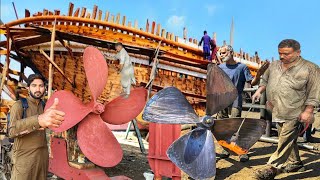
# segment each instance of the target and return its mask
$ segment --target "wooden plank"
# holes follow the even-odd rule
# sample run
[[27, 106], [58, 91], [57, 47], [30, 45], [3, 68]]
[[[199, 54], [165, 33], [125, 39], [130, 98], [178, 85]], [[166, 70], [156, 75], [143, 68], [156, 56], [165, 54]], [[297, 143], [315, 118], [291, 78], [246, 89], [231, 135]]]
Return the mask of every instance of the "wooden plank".
[[85, 18], [90, 19], [91, 15], [89, 12], [87, 13]]
[[114, 22], [114, 17], [115, 19], [114, 15], [111, 15], [111, 19], [110, 19], [113, 24]]
[[120, 13], [118, 13], [116, 17], [116, 24], [119, 24], [120, 22]]
[[166, 39], [169, 39], [170, 35], [170, 33], [168, 32], [166, 32]]
[[122, 21], [122, 25], [125, 26], [126, 22], [126, 16], [123, 16]]
[[5, 49], [1, 49], [0, 51], [0, 55], [6, 55], [7, 54], [7, 50]]
[[149, 20], [147, 19], [145, 32], [149, 32]]
[[54, 15], [60, 15], [60, 10], [54, 10]]
[[105, 20], [104, 21], [108, 22], [109, 16], [109, 11], [106, 11], [105, 16]]
[[166, 31], [167, 30], [163, 29], [161, 31], [161, 37], [165, 38]]
[[173, 42], [174, 38], [174, 33], [171, 33], [170, 40], [172, 40]]
[[7, 39], [6, 43], [7, 47], [6, 62], [5, 67], [3, 69], [2, 74], [2, 78], [0, 84], [0, 98], [1, 96], [2, 92], [5, 82], [8, 72], [10, 63], [10, 53], [12, 42], [10, 35], [10, 31], [8, 26], [6, 26], [7, 33], [6, 35]]
[[175, 42], [178, 42], [178, 36], [175, 36], [175, 40], [174, 38]]
[[25, 15], [26, 19], [28, 17], [30, 17], [30, 11], [27, 9], [25, 9]]
[[94, 6], [92, 14], [92, 18], [91, 16], [92, 19], [96, 19], [97, 9], [98, 11], [98, 7], [99, 6], [95, 5]]
[[99, 10], [98, 16], [98, 20], [100, 20], [101, 22], [102, 16], [102, 10]]
[[83, 18], [85, 17], [86, 13], [86, 9], [87, 8], [83, 7], [82, 8], [80, 17]]
[[78, 17], [80, 12], [80, 8], [77, 8], [73, 16], [76, 17]]
[[155, 32], [155, 28], [156, 24], [154, 20], [152, 23], [151, 34], [154, 34]]
[[134, 22], [134, 28], [137, 29], [138, 29], [138, 21], [136, 19]]
[[162, 24], [157, 24], [156, 33], [157, 37], [158, 36], [160, 35], [161, 25]]
[[[53, 26], [51, 40], [50, 55], [50, 59], [53, 63], [54, 61], [54, 51], [55, 37], [56, 31], [55, 33], [56, 27], [56, 21], [55, 19]], [[48, 86], [48, 98], [50, 98], [52, 94], [52, 90], [53, 78], [53, 72], [52, 63], [49, 64]]]
[[70, 2], [69, 5], [68, 12], [68, 16], [72, 16], [73, 12], [74, 4]]
[[47, 16], [48, 15], [48, 11], [49, 10], [45, 9], [43, 11], [43, 16]]

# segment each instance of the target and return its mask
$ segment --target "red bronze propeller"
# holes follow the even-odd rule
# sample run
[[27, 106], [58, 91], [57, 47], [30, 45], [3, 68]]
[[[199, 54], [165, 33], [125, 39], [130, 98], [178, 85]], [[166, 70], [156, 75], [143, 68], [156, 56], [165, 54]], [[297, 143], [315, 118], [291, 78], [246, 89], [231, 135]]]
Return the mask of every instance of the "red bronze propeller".
[[91, 94], [92, 99], [89, 103], [85, 104], [70, 91], [63, 90], [55, 92], [48, 101], [45, 109], [49, 108], [53, 103], [54, 98], [58, 98], [59, 102], [58, 109], [66, 113], [64, 121], [59, 128], [51, 129], [55, 132], [60, 132], [65, 131], [78, 124], [77, 135], [78, 143], [82, 151], [87, 158], [97, 165], [104, 167], [111, 167], [116, 165], [121, 161], [123, 154], [121, 147], [106, 123], [113, 124], [124, 124], [135, 118], [143, 109], [146, 102], [147, 92], [145, 88], [136, 88], [132, 90], [130, 96], [126, 99], [120, 96], [111, 101], [105, 105], [96, 101], [103, 91], [107, 82], [108, 72], [108, 66], [103, 56], [98, 49], [91, 47], [87, 47], [84, 52], [83, 57], [83, 63]]

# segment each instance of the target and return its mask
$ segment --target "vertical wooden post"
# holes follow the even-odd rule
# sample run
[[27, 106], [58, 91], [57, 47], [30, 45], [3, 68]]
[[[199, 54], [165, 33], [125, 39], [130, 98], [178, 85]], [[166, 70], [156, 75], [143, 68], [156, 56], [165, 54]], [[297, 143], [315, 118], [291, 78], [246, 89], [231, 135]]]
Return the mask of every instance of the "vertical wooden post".
[[185, 26], [183, 29], [183, 39], [186, 40], [187, 38], [187, 30]]
[[10, 31], [8, 26], [6, 27], [7, 33], [7, 43], [6, 41], [7, 46], [6, 59], [6, 63], [3, 69], [2, 73], [2, 77], [0, 85], [0, 98], [1, 96], [1, 95], [4, 85], [8, 72], [10, 63], [10, 54], [12, 41], [10, 37]]
[[[54, 61], [54, 50], [55, 36], [56, 20], [56, 18], [53, 25], [51, 40], [50, 54], [50, 58], [53, 63]], [[50, 98], [52, 94], [52, 90], [53, 78], [53, 72], [52, 63], [50, 63], [49, 66], [49, 73], [48, 78], [49, 76], [48, 89], [48, 98]]]
[[96, 19], [96, 18], [98, 7], [99, 6], [95, 5], [94, 6], [92, 14], [92, 18], [91, 16], [92, 19]]
[[134, 22], [134, 28], [137, 29], [138, 29], [138, 21], [136, 19]]
[[111, 22], [114, 23], [114, 15], [111, 15]]
[[157, 24], [156, 33], [157, 37], [158, 36], [160, 35], [161, 25], [162, 24]]
[[161, 37], [165, 38], [166, 31], [167, 30], [163, 29], [161, 31]]
[[149, 20], [147, 19], [145, 32], [148, 32], [149, 30]]
[[123, 16], [122, 21], [122, 25], [125, 26], [126, 22], [126, 16]]
[[102, 16], [102, 10], [99, 10], [98, 16], [98, 20], [100, 20], [101, 22]]
[[151, 34], [154, 34], [155, 32], [155, 28], [156, 24], [154, 20], [152, 23], [151, 32]]
[[109, 16], [109, 11], [106, 11], [105, 17], [105, 21], [108, 22]]
[[72, 16], [73, 12], [74, 4], [70, 2], [69, 4], [68, 15], [68, 16]]
[[119, 24], [120, 22], [120, 13], [118, 13], [116, 17], [116, 23]]

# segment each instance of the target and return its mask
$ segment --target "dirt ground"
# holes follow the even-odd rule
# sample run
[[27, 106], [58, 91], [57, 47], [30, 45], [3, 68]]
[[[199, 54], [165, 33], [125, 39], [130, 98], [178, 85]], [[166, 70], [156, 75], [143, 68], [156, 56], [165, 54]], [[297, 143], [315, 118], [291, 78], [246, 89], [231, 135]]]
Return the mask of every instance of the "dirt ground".
[[[264, 166], [272, 153], [276, 148], [276, 144], [260, 142], [257, 142], [250, 151], [250, 161], [242, 163], [237, 156], [232, 156], [227, 159], [221, 159], [217, 158], [217, 173], [215, 179], [241, 180], [254, 179], [253, 177], [256, 170]], [[138, 142], [135, 136], [130, 135], [128, 139], [124, 139], [124, 133], [115, 133], [124, 151], [124, 156], [122, 161], [116, 166], [105, 170], [106, 174], [110, 177], [121, 175], [124, 175], [134, 180], [141, 180], [145, 179], [143, 173], [150, 169], [146, 155], [141, 153]], [[299, 179], [304, 179], [313, 180], [320, 179], [320, 173], [319, 169], [320, 163], [320, 151], [300, 149], [300, 155], [307, 171], [300, 173], [286, 173], [278, 175], [276, 179], [286, 180]], [[313, 136], [316, 143], [307, 143], [320, 149], [320, 132], [316, 132]], [[320, 128], [320, 112], [316, 116], [316, 120], [315, 127]], [[217, 153], [221, 152], [219, 145], [216, 145]], [[144, 140], [145, 148], [148, 149], [148, 143]], [[252, 114], [248, 116], [254, 117], [257, 115]]]

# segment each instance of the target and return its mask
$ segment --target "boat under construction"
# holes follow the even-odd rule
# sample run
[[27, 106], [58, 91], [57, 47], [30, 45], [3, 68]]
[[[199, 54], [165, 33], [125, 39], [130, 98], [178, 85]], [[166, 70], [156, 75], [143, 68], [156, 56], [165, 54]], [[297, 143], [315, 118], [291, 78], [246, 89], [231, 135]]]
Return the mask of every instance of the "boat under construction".
[[[173, 86], [180, 90], [194, 109], [198, 116], [206, 116], [207, 82], [207, 70], [208, 64], [214, 64], [218, 61], [211, 62], [203, 59], [203, 52], [196, 39], [189, 37], [183, 31], [181, 37], [167, 31], [158, 23], [147, 19], [142, 28], [135, 19], [131, 21], [127, 17], [101, 10], [98, 6], [94, 6], [91, 13], [86, 7], [76, 7], [70, 2], [67, 14], [63, 14], [60, 10], [52, 10], [46, 9], [36, 12], [31, 12], [25, 9], [25, 17], [0, 25], [0, 32], [7, 38], [0, 42], [0, 52], [6, 61], [0, 63], [1, 79], [0, 94], [4, 91], [12, 100], [1, 99], [1, 121], [0, 132], [6, 134], [7, 124], [7, 114], [14, 101], [29, 95], [25, 83], [27, 79], [25, 70], [28, 66], [34, 72], [40, 74], [48, 80], [48, 89], [47, 98], [55, 94], [54, 92], [64, 90], [70, 92], [84, 104], [98, 103], [108, 107], [108, 103], [120, 105], [119, 95], [121, 91], [120, 74], [116, 71], [120, 61], [113, 61], [113, 57], [116, 55], [115, 44], [121, 42], [129, 55], [134, 67], [134, 74], [137, 82], [135, 88], [137, 95], [146, 96], [142, 109], [147, 99], [164, 88]], [[65, 179], [75, 179], [76, 174], [81, 179], [95, 179], [94, 177], [110, 178], [96, 168], [97, 163], [86, 162], [80, 163], [76, 162], [83, 154], [84, 149], [79, 150], [77, 138], [77, 127], [75, 126], [65, 131], [59, 132], [50, 132], [51, 154], [49, 171]], [[106, 72], [107, 79], [101, 94], [93, 95], [92, 84], [101, 73], [96, 71], [90, 75], [86, 72], [90, 66], [96, 66], [93, 61], [89, 65], [84, 63], [84, 53], [93, 54], [95, 50], [85, 50], [89, 47], [93, 47], [101, 53], [108, 68]], [[252, 75], [256, 75], [263, 62], [256, 54], [251, 56], [241, 50], [234, 53], [235, 60], [248, 66]], [[163, 161], [175, 170], [170, 171], [172, 179], [181, 179], [181, 172], [166, 158], [156, 154], [157, 148], [151, 147], [155, 154], [149, 153], [150, 165], [153, 169]], [[173, 140], [167, 142], [166, 148], [180, 135], [181, 125], [170, 125]], [[135, 114], [133, 118], [137, 120], [139, 128], [147, 128], [149, 124], [142, 119], [142, 111]], [[108, 123], [111, 129], [127, 127], [127, 123], [118, 122]], [[9, 68], [13, 60], [20, 64], [20, 71]], [[128, 100], [130, 105], [135, 104], [139, 99]], [[154, 132], [148, 139], [156, 139]], [[114, 177], [113, 179], [125, 179], [125, 177]], [[154, 124], [148, 128], [158, 128]], [[66, 172], [61, 167], [71, 171]], [[100, 117], [103, 119], [103, 112]]]

